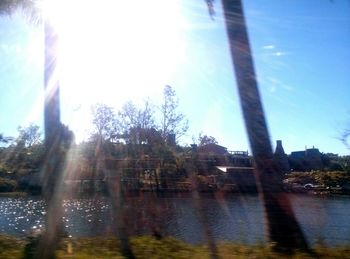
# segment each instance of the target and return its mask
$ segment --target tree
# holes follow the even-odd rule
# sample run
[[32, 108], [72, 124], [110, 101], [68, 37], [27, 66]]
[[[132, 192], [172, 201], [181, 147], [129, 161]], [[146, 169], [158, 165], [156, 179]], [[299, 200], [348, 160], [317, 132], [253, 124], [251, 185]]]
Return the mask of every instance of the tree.
[[154, 108], [149, 101], [144, 101], [144, 106], [140, 108], [136, 107], [132, 101], [128, 101], [123, 105], [122, 109], [118, 112], [120, 127], [122, 128], [124, 140], [128, 143], [137, 144], [148, 143], [153, 137], [157, 127], [155, 123], [154, 116]]
[[131, 128], [139, 127], [144, 129], [149, 128], [154, 128], [155, 126], [154, 113], [154, 108], [148, 100], [144, 102], [144, 106], [141, 108], [136, 107], [136, 105], [131, 101], [126, 102], [122, 107], [118, 114], [120, 118], [120, 124], [123, 130], [126, 131]]
[[340, 138], [340, 139], [347, 148], [350, 149], [350, 145], [349, 141], [350, 135], [350, 129], [345, 129], [342, 134]]
[[131, 101], [127, 101], [122, 107], [120, 111], [118, 113], [120, 119], [119, 123], [123, 133], [127, 133], [130, 128], [137, 127], [137, 122], [138, 112], [137, 108], [133, 102]]
[[218, 141], [214, 138], [216, 137], [211, 136], [203, 135], [203, 133], [200, 133], [198, 139], [199, 146], [202, 146], [210, 144], [218, 144]]
[[165, 85], [163, 92], [163, 102], [160, 108], [161, 112], [161, 117], [162, 121], [161, 122], [162, 136], [165, 142], [167, 141], [171, 134], [174, 134], [177, 139], [184, 135], [187, 131], [189, 127], [188, 125], [188, 121], [185, 117], [185, 115], [178, 111], [179, 105], [179, 101], [176, 95], [175, 90], [171, 86]]
[[68, 150], [69, 149], [71, 145], [75, 143], [75, 136], [73, 132], [73, 131], [70, 130], [68, 126], [62, 124], [62, 132], [61, 130], [62, 138], [62, 143], [61, 143], [64, 149]]
[[19, 135], [16, 141], [18, 146], [29, 147], [29, 148], [36, 144], [39, 144], [41, 141], [41, 135], [40, 128], [39, 126], [32, 123], [29, 126], [25, 127], [23, 127], [19, 126], [18, 129]]
[[19, 136], [16, 140], [17, 145], [14, 148], [15, 154], [16, 154], [13, 160], [14, 167], [20, 168], [21, 167], [29, 169], [29, 168], [34, 169], [38, 169], [42, 165], [43, 161], [44, 154], [43, 145], [41, 137], [40, 127], [34, 124], [30, 124], [29, 126], [25, 127], [18, 127]]
[[3, 144], [7, 145], [11, 142], [12, 142], [14, 138], [12, 137], [5, 137], [1, 132], [0, 134], [0, 145]]
[[154, 112], [154, 107], [147, 99], [144, 103], [144, 105], [142, 108], [138, 109], [138, 118], [137, 116], [138, 122], [138, 126], [139, 126], [144, 129], [158, 128], [157, 127], [155, 123], [154, 115], [155, 111]]
[[97, 104], [92, 107], [92, 114], [93, 116], [92, 123], [94, 127], [94, 133], [100, 140], [109, 142], [116, 138], [117, 132], [118, 131], [116, 123], [116, 116], [112, 107], [110, 107], [104, 104]]

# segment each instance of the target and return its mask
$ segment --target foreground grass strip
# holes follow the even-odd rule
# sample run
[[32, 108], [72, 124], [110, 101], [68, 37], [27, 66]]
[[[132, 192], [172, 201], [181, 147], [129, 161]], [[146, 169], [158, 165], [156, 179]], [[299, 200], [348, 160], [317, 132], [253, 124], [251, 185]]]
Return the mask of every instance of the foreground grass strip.
[[0, 258], [12, 259], [21, 258], [22, 258], [25, 244], [26, 243], [22, 240], [7, 236], [2, 236], [1, 234], [0, 239]]
[[[209, 252], [206, 246], [202, 245], [191, 245], [170, 237], [159, 239], [147, 236], [133, 237], [130, 241], [131, 247], [136, 258], [149, 258], [153, 259], [162, 258], [168, 258], [172, 259], [179, 258], [204, 259], [209, 258]], [[269, 245], [259, 245], [253, 246], [229, 243], [219, 243], [218, 248], [219, 258], [227, 259], [232, 258], [303, 258], [350, 258], [350, 247], [339, 247], [335, 248], [319, 247], [315, 247], [313, 255], [297, 252], [293, 255], [280, 254], [273, 251]], [[86, 238], [72, 239], [66, 238], [62, 240], [60, 247], [56, 254], [58, 258], [66, 259], [70, 258], [81, 259], [89, 258], [104, 259], [114, 259], [123, 258], [120, 252], [118, 242], [115, 237], [100, 237], [96, 238]], [[26, 239], [21, 239], [5, 236], [0, 236], [0, 258], [10, 259], [21, 258], [25, 258], [25, 252]]]

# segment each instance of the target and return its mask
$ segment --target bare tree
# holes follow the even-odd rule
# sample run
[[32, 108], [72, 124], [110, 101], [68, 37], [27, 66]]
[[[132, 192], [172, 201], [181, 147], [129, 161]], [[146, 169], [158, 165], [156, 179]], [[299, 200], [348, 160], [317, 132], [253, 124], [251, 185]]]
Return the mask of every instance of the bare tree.
[[97, 104], [92, 107], [92, 114], [93, 116], [92, 123], [94, 127], [94, 134], [96, 134], [101, 141], [111, 141], [116, 138], [118, 131], [118, 127], [116, 119], [116, 115], [114, 112], [113, 108], [108, 106], [104, 104]]
[[154, 114], [155, 112], [154, 107], [150, 102], [149, 100], [148, 100], [144, 102], [144, 106], [138, 111], [138, 123], [141, 128], [146, 129], [157, 128], [156, 124], [155, 123]]
[[119, 117], [119, 125], [123, 132], [123, 137], [126, 142], [137, 144], [147, 141], [147, 137], [151, 132], [156, 131], [157, 125], [156, 127], [154, 116], [154, 108], [151, 103], [147, 99], [144, 103], [143, 107], [139, 108], [131, 101], [126, 102], [118, 113]]
[[179, 112], [179, 101], [177, 97], [174, 89], [170, 86], [166, 85], [163, 91], [163, 102], [160, 108], [161, 112], [161, 126], [163, 139], [166, 141], [170, 134], [174, 134], [177, 139], [184, 135], [187, 131], [189, 127], [188, 125], [188, 121], [183, 113]]
[[129, 130], [127, 129], [132, 128], [138, 127], [146, 129], [147, 128], [153, 128], [157, 126], [155, 126], [154, 113], [154, 108], [148, 100], [144, 102], [144, 106], [140, 108], [139, 108], [131, 101], [126, 102], [122, 107], [118, 114], [120, 118], [121, 127], [125, 130]]

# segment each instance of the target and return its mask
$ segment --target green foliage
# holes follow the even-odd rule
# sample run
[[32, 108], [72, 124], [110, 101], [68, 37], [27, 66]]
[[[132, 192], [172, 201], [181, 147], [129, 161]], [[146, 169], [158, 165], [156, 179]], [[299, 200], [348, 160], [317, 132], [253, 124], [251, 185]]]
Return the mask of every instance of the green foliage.
[[42, 142], [41, 136], [41, 132], [39, 130], [39, 126], [32, 124], [28, 125], [30, 126], [25, 127], [19, 126], [18, 129], [19, 135], [16, 141], [17, 142], [17, 146], [30, 147], [34, 145], [38, 144]]
[[4, 144], [6, 145], [12, 142], [13, 140], [13, 138], [11, 137], [5, 137], [1, 132], [0, 135], [0, 146], [4, 145]]
[[[171, 237], [160, 239], [147, 236], [131, 237], [130, 244], [135, 258], [148, 258], [152, 259], [159, 258], [183, 258], [202, 259], [211, 258], [208, 247], [201, 245], [191, 245]], [[309, 254], [298, 251], [286, 254], [277, 252], [273, 250], [273, 246], [268, 245], [246, 245], [231, 243], [217, 243], [218, 257], [223, 259], [234, 258], [295, 258], [349, 258], [350, 247], [332, 247], [318, 246], [314, 248], [313, 252]], [[114, 237], [107, 237], [101, 238], [96, 238], [63, 239], [56, 254], [57, 259], [70, 258], [81, 259], [94, 258], [99, 259], [124, 258], [121, 253], [119, 248], [118, 239]], [[12, 259], [23, 258], [26, 242], [22, 239], [4, 236], [0, 236], [0, 258], [7, 258]]]
[[[0, 185], [0, 192], [10, 192], [16, 189], [21, 190], [27, 190], [28, 178], [29, 180], [31, 174], [39, 171], [44, 162], [45, 156], [45, 149], [44, 144], [41, 139], [41, 135], [39, 127], [31, 123], [28, 127], [18, 127], [19, 135], [15, 142], [8, 146], [1, 149], [0, 154], [0, 172], [5, 178], [1, 178]], [[11, 180], [6, 178], [11, 177]]]
[[336, 154], [328, 153], [326, 154], [322, 154], [322, 160], [325, 166], [325, 171], [343, 171], [349, 173], [350, 173], [350, 156], [340, 156]]
[[24, 243], [22, 240], [7, 236], [0, 235], [0, 258], [15, 259], [19, 258], [23, 258], [23, 253]]
[[74, 258], [78, 259], [89, 258], [103, 259], [114, 258], [123, 258], [119, 250], [119, 246], [118, 241], [115, 237], [108, 237], [106, 238], [96, 237], [94, 238], [67, 239], [64, 239], [61, 243], [59, 251], [57, 251], [57, 258]]
[[34, 145], [30, 147], [18, 146], [11, 146], [5, 149], [0, 155], [0, 170], [3, 169], [6, 171], [14, 172], [18, 172], [22, 170], [38, 170], [43, 162], [45, 151], [44, 146], [41, 142], [40, 144]]
[[[103, 159], [107, 157], [111, 159], [124, 159], [130, 162], [130, 168], [134, 170], [135, 179], [139, 177], [147, 170], [157, 170], [157, 185], [165, 187], [171, 182], [186, 178], [186, 172], [182, 155], [182, 148], [176, 145], [176, 138], [184, 134], [188, 128], [187, 120], [178, 108], [178, 99], [175, 92], [170, 86], [165, 86], [162, 107], [157, 107], [147, 100], [140, 108], [129, 100], [117, 113], [112, 108], [104, 104], [97, 104], [92, 107], [92, 124], [94, 128], [88, 141], [77, 145], [72, 145], [74, 141], [74, 134], [67, 126], [60, 124], [62, 128], [60, 132], [62, 144], [60, 149], [62, 156], [69, 154], [69, 161], [75, 161], [69, 175], [70, 179], [95, 178], [99, 179], [104, 177], [104, 170]], [[14, 179], [20, 183], [18, 187], [22, 190], [28, 190], [28, 186], [33, 182], [38, 172], [45, 163], [46, 155], [45, 146], [42, 140], [39, 126], [32, 124], [26, 127], [18, 127], [19, 136], [13, 144], [8, 144], [0, 149], [0, 173], [6, 174], [11, 171]], [[4, 143], [9, 139], [0, 134], [0, 141]], [[205, 136], [208, 141], [215, 142], [215, 138]], [[158, 116], [154, 115], [158, 112]]]
[[64, 149], [68, 150], [75, 141], [75, 137], [73, 132], [70, 130], [68, 126], [62, 124], [62, 132], [61, 130], [62, 138], [62, 144]]
[[16, 181], [5, 178], [0, 177], [0, 192], [10, 192], [14, 191], [17, 187], [17, 183]]
[[25, 197], [29, 194], [25, 192], [20, 192], [14, 191], [16, 192], [2, 192], [0, 193], [0, 197], [12, 198], [16, 199]]
[[[131, 244], [133, 251], [134, 255], [138, 258], [160, 258], [158, 259], [167, 258], [189, 258], [194, 256], [197, 251], [193, 247], [173, 238], [158, 239], [145, 236], [146, 237], [140, 237], [132, 239]], [[204, 256], [206, 254], [201, 254]]]

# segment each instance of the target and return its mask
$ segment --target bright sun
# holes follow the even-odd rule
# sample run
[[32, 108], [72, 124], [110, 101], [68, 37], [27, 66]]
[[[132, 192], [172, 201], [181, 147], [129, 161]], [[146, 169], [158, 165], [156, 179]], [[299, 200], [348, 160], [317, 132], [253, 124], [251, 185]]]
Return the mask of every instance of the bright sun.
[[75, 1], [49, 0], [45, 4], [46, 16], [53, 23], [59, 34], [59, 52], [58, 57], [63, 113], [63, 121], [71, 126], [76, 133], [78, 142], [85, 135], [86, 127], [89, 123], [90, 107], [93, 103], [102, 102], [117, 107], [130, 98], [137, 102], [148, 97], [161, 94], [162, 88], [168, 81], [186, 55], [184, 41], [181, 37], [179, 28], [183, 22], [178, 1], [151, 0], [147, 1], [130, 0], [126, 1], [114, 0], [97, 1], [79, 0]]

